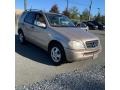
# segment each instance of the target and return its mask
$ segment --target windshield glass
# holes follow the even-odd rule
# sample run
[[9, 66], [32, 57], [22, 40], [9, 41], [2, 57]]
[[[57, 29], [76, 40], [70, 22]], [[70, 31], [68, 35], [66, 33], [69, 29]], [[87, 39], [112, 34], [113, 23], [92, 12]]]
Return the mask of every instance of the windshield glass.
[[99, 22], [93, 21], [95, 22], [92, 22], [96, 25], [103, 25]]
[[80, 23], [80, 27], [86, 27], [86, 24], [82, 23]]
[[46, 15], [49, 23], [50, 23], [51, 26], [60, 27], [75, 27], [75, 26], [72, 21], [65, 16], [56, 14], [49, 14], [47, 13]]
[[89, 22], [87, 23], [94, 26], [96, 24], [91, 23], [93, 22]]
[[101, 23], [99, 23], [97, 24], [102, 26], [104, 24]]

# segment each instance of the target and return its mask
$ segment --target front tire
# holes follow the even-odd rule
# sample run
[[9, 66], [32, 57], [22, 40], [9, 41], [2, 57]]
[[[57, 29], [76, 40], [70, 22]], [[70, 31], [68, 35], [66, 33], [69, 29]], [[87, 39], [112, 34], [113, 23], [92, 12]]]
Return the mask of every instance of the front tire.
[[64, 60], [65, 62], [65, 55], [63, 47], [59, 44], [55, 44], [51, 45], [51, 47], [49, 49], [49, 53], [52, 61], [54, 65], [59, 65], [63, 63]]

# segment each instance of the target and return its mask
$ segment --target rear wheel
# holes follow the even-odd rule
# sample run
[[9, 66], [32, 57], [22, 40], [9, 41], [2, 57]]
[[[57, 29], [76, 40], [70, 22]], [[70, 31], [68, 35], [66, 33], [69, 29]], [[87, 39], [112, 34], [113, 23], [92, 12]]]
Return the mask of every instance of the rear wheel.
[[19, 34], [19, 40], [21, 44], [24, 44], [25, 43], [25, 39], [24, 35], [22, 31], [21, 31], [17, 34]]
[[64, 60], [65, 62], [65, 55], [64, 50], [62, 46], [58, 44], [54, 44], [50, 47], [49, 52], [50, 56], [54, 65], [59, 65], [63, 63]]

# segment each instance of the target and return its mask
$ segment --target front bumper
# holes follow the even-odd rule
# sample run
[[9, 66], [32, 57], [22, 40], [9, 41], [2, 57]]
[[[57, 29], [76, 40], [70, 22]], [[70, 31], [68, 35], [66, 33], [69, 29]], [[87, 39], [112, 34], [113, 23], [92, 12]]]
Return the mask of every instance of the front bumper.
[[65, 52], [67, 60], [71, 62], [72, 61], [84, 60], [89, 59], [93, 59], [97, 58], [99, 53], [101, 52], [101, 48], [96, 48], [98, 49], [88, 50], [78, 50], [80, 51], [77, 50], [65, 49]]

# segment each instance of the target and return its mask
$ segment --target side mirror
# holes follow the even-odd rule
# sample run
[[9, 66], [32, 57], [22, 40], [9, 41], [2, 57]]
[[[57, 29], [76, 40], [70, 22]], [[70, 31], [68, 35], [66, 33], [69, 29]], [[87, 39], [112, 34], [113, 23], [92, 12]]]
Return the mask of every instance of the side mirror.
[[35, 25], [42, 27], [42, 28], [46, 28], [46, 24], [38, 21], [36, 21]]

